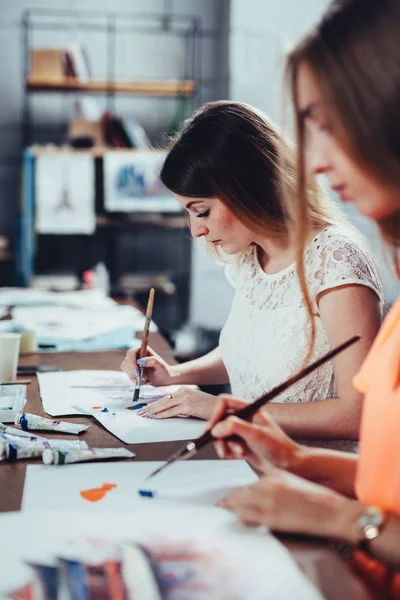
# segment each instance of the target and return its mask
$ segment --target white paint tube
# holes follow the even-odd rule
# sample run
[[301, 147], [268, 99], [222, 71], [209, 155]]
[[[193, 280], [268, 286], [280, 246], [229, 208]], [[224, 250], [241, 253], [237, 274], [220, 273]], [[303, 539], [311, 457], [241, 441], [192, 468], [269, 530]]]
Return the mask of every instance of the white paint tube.
[[27, 437], [19, 437], [6, 433], [0, 432], [0, 439], [5, 439], [8, 443], [26, 447], [35, 444], [41, 445], [43, 449], [47, 448], [56, 449], [87, 449], [88, 447], [87, 443], [82, 440], [76, 440], [52, 439], [52, 440], [45, 438], [33, 436]]
[[28, 432], [18, 429], [5, 425], [2, 423], [0, 423], [0, 433], [5, 433], [10, 435], [15, 436], [32, 439], [33, 437], [37, 440], [46, 440], [46, 438], [41, 436], [36, 435], [34, 436]]
[[0, 439], [0, 462], [4, 461], [7, 457], [8, 443], [6, 440], [2, 439]]
[[42, 456], [44, 449], [42, 444], [38, 443], [32, 443], [28, 445], [20, 445], [17, 443], [8, 443], [6, 453], [6, 460], [10, 462], [23, 459], [32, 458], [38, 458]]
[[32, 430], [48, 430], [65, 433], [78, 434], [88, 429], [89, 425], [85, 425], [68, 422], [49, 419], [36, 415], [28, 413], [20, 414], [20, 413], [15, 416], [15, 423], [21, 426], [25, 431]]
[[87, 448], [89, 449], [77, 450], [69, 450], [65, 451], [52, 449], [45, 449], [43, 452], [43, 462], [48, 465], [51, 464], [61, 465], [71, 463], [82, 462], [94, 460], [102, 460], [122, 458], [131, 458], [135, 457], [135, 454], [124, 448]]

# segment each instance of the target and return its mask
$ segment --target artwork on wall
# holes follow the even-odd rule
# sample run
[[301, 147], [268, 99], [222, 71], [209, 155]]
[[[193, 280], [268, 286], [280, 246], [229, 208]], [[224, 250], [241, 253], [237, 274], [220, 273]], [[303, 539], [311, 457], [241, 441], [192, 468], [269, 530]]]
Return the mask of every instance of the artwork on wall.
[[39, 155], [36, 159], [35, 172], [35, 205], [36, 209], [35, 228], [37, 233], [46, 234], [92, 234], [95, 230], [95, 187], [94, 160], [92, 155], [69, 152], [59, 152]]
[[175, 198], [163, 185], [159, 177], [160, 168], [165, 157], [165, 151], [136, 150], [127, 152], [121, 151], [112, 151], [105, 153], [103, 161], [104, 177], [104, 201], [105, 209], [110, 212], [181, 212], [181, 206]]

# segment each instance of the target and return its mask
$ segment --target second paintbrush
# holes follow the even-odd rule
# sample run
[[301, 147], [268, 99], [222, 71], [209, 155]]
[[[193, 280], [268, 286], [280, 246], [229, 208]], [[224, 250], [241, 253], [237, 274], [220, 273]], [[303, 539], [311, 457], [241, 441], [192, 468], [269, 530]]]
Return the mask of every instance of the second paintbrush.
[[[144, 329], [140, 349], [138, 355], [138, 359], [144, 358], [147, 352], [147, 348], [148, 342], [149, 332], [152, 316], [155, 290], [151, 287], [149, 295], [146, 312]], [[136, 380], [136, 384], [133, 399], [134, 403], [139, 399], [140, 391], [143, 375], [143, 366], [139, 366], [139, 375]]]

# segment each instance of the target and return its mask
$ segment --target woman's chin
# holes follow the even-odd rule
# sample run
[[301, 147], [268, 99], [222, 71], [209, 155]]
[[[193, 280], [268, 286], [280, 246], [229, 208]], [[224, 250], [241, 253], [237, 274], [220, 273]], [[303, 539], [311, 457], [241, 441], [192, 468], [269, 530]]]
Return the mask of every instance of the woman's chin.
[[241, 246], [230, 244], [232, 245], [226, 244], [220, 244], [219, 246], [223, 252], [224, 254], [228, 255], [232, 255], [232, 256], [240, 253], [244, 251], [249, 247], [247, 246]]
[[380, 200], [361, 198], [354, 201], [356, 207], [363, 216], [378, 222], [389, 218], [400, 210], [400, 203], [391, 199], [385, 202]]

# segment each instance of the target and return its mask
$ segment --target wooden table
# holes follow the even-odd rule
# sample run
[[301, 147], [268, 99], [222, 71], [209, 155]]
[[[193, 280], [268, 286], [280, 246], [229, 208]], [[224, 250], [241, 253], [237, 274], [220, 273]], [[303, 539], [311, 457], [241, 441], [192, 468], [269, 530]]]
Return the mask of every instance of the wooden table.
[[[372, 597], [361, 582], [351, 573], [346, 565], [328, 542], [317, 541], [284, 536], [278, 537], [289, 550], [307, 577], [316, 585], [327, 600], [372, 600]], [[63, 370], [86, 369], [105, 369], [118, 370], [125, 354], [122, 350], [111, 352], [39, 354], [21, 358], [20, 364], [27, 365], [57, 365]], [[163, 460], [180, 446], [182, 442], [170, 442], [147, 444], [126, 445], [101, 426], [97, 421], [82, 416], [68, 417], [68, 420], [92, 425], [85, 434], [85, 441], [92, 447], [127, 447], [135, 452], [138, 460]], [[20, 510], [27, 460], [14, 463], [0, 465], [0, 512]], [[42, 408], [36, 376], [31, 378], [32, 382], [28, 387], [28, 395], [26, 411], [46, 416]], [[148, 344], [170, 363], [175, 362], [171, 349], [159, 333], [152, 333]], [[197, 458], [204, 459], [213, 459], [217, 457], [211, 445], [200, 452]], [[52, 433], [51, 437], [66, 437], [62, 433], [58, 436]]]

